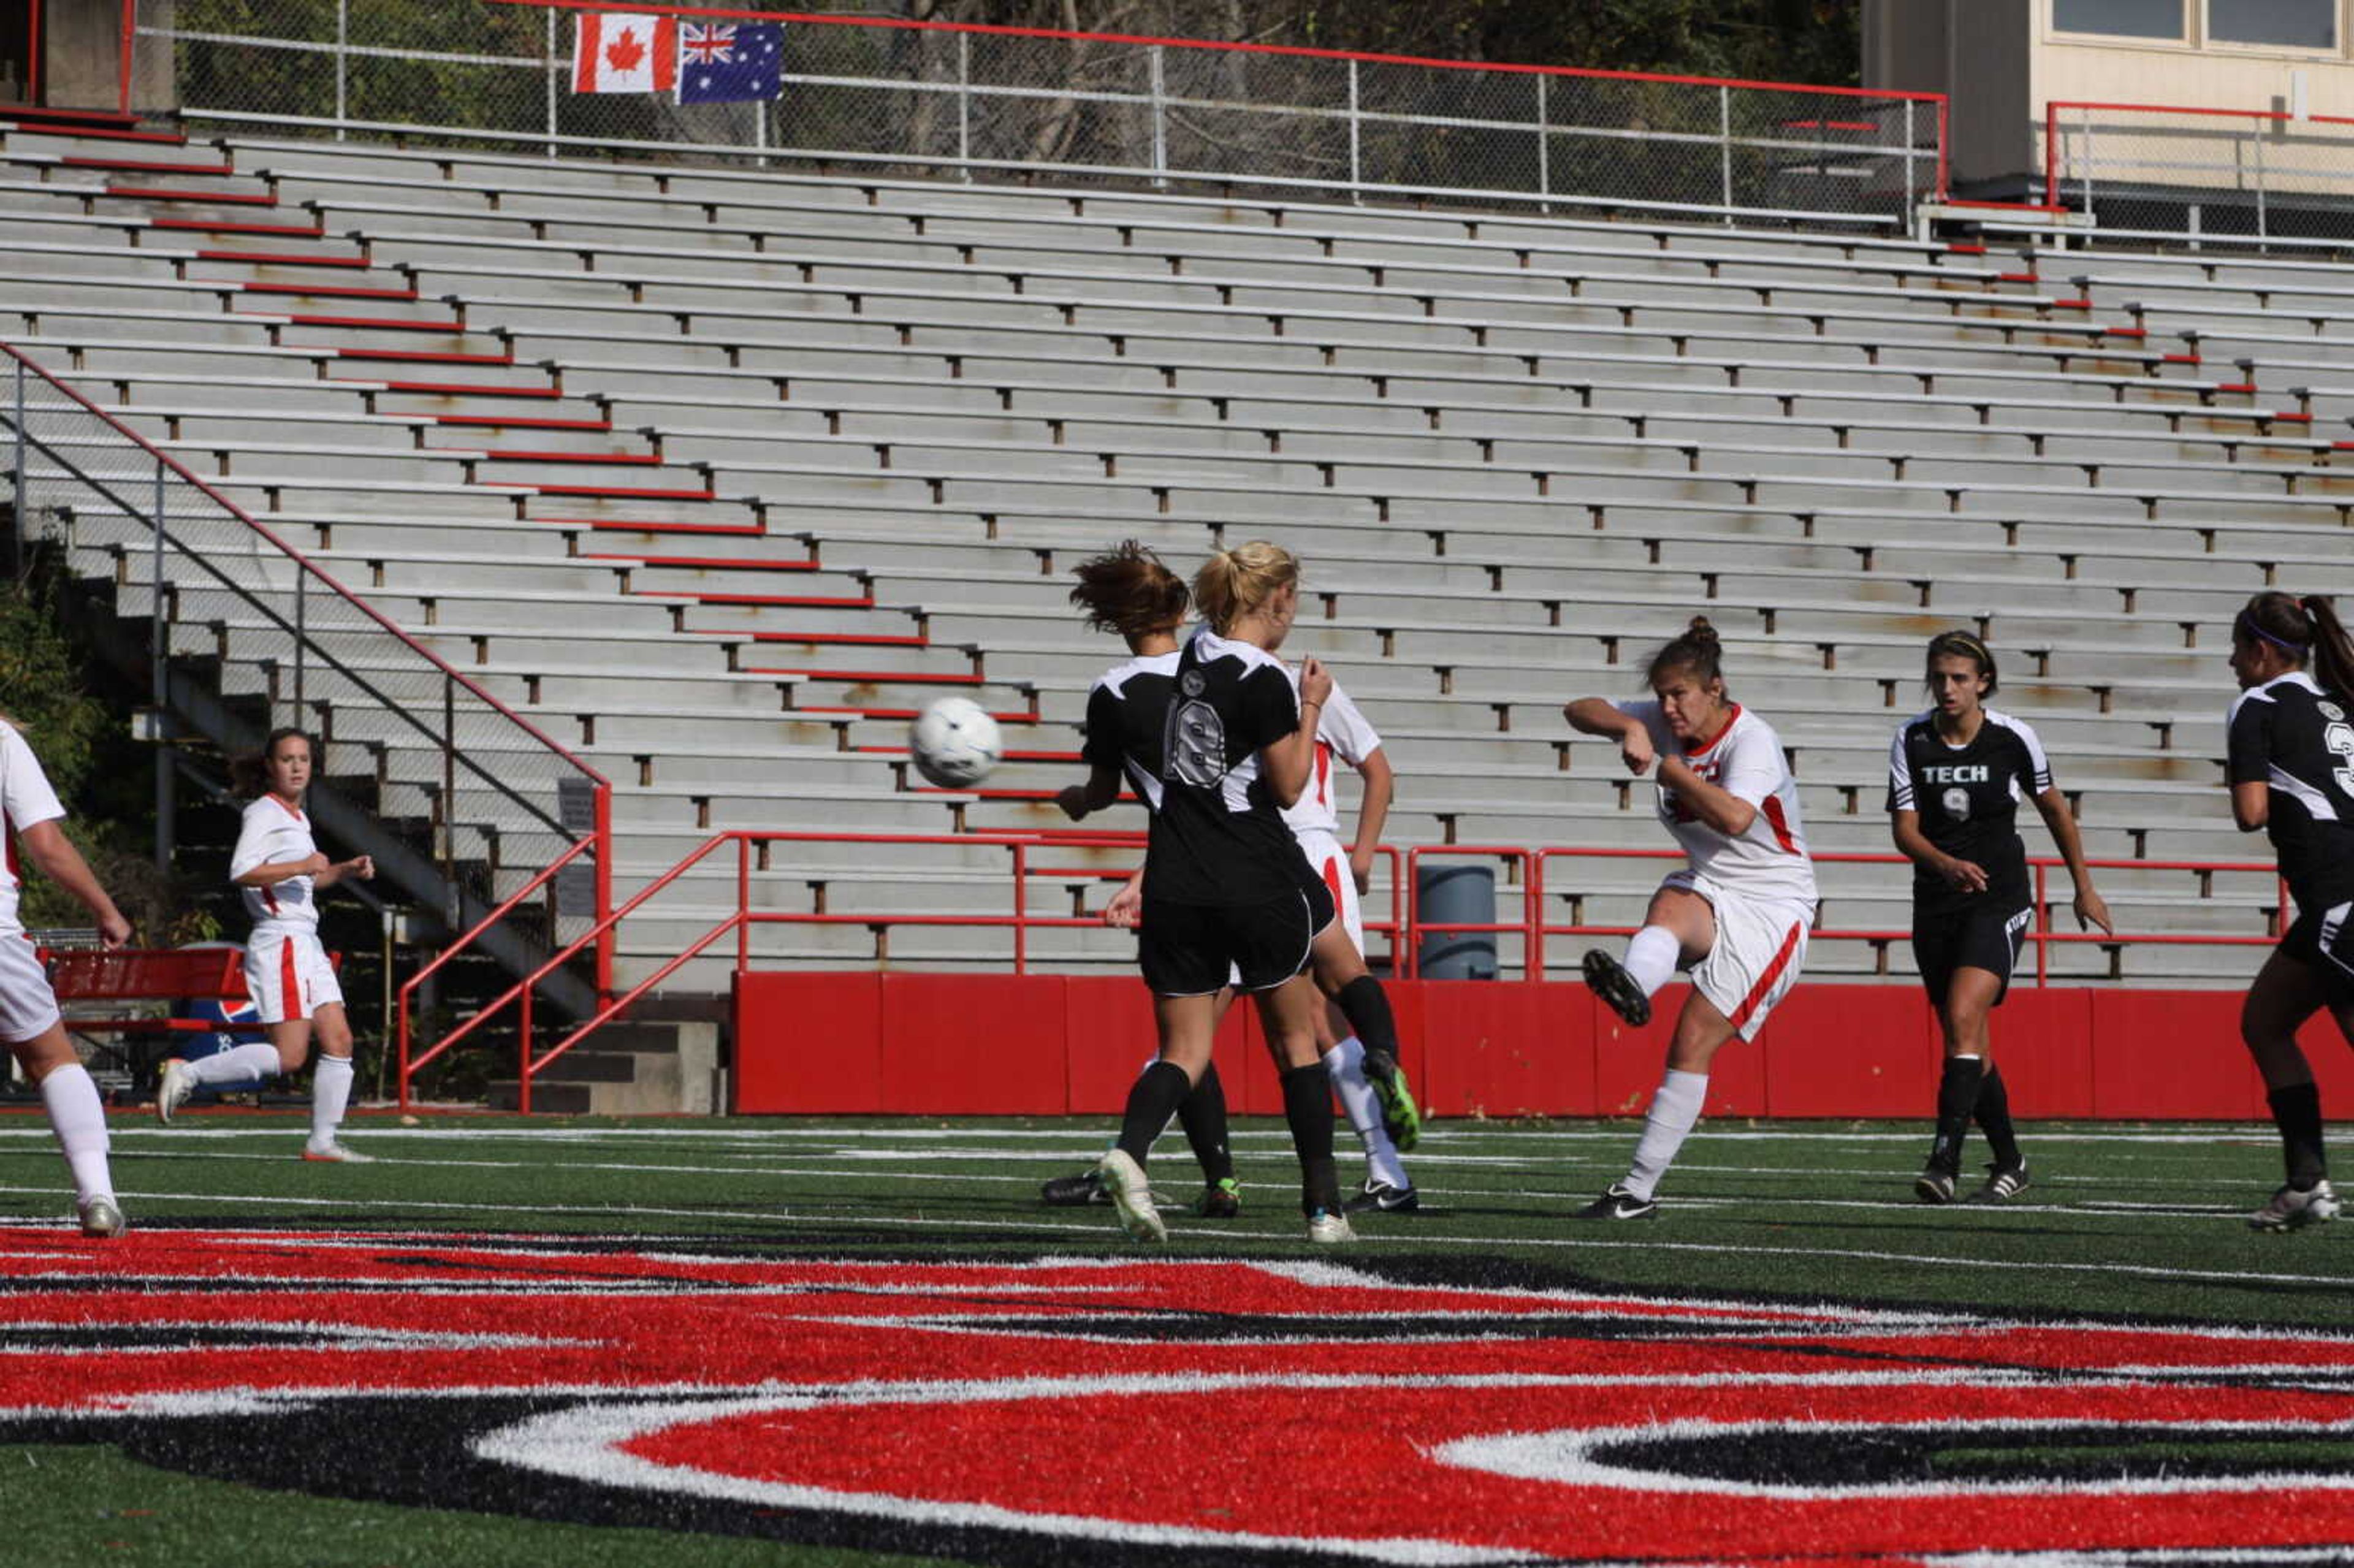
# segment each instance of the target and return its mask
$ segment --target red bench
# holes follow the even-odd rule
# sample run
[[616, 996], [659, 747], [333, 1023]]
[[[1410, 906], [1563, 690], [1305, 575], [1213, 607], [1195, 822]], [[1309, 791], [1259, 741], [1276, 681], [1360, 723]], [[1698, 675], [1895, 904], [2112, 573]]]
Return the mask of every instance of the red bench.
[[218, 1021], [117, 1012], [76, 1017], [75, 1005], [209, 1000], [233, 1004], [249, 999], [242, 974], [242, 949], [232, 946], [171, 949], [46, 948], [42, 955], [69, 1033], [132, 1034], [210, 1033], [224, 1027]]

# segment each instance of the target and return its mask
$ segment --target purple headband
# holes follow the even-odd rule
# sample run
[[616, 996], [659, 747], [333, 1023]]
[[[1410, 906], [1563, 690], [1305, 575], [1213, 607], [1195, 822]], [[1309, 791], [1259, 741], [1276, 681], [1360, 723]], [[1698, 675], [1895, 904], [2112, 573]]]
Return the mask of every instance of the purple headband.
[[2309, 651], [2309, 641], [2290, 641], [2271, 634], [2259, 626], [2244, 609], [2237, 618], [2235, 624], [2239, 629], [2288, 653], [2301, 657]]

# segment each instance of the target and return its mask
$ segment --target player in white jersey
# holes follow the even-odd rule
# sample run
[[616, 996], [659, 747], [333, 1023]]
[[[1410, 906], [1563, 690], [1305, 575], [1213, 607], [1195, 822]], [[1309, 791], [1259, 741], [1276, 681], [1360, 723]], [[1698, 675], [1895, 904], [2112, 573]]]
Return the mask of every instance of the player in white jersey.
[[245, 982], [269, 1039], [191, 1061], [175, 1059], [166, 1065], [157, 1100], [157, 1117], [166, 1124], [196, 1087], [296, 1073], [304, 1065], [315, 1033], [321, 1054], [313, 1081], [312, 1127], [302, 1158], [318, 1161], [363, 1162], [368, 1159], [337, 1140], [353, 1081], [353, 1039], [334, 972], [317, 937], [316, 895], [347, 877], [371, 878], [375, 868], [366, 855], [336, 863], [318, 850], [302, 804], [313, 767], [313, 743], [300, 728], [273, 731], [258, 758], [242, 759], [239, 792], [250, 795], [229, 869], [252, 924], [244, 960]]
[[27, 741], [10, 720], [0, 719], [0, 832], [9, 840], [5, 863], [0, 863], [0, 1036], [29, 1081], [36, 1085], [72, 1175], [81, 1234], [97, 1238], [119, 1235], [126, 1226], [112, 1190], [108, 1159], [109, 1135], [102, 1101], [65, 1031], [52, 988], [18, 916], [18, 853], [91, 912], [105, 948], [122, 948], [132, 930], [61, 829], [63, 810]]
[[1720, 640], [1704, 618], [1695, 618], [1689, 630], [1659, 650], [1648, 669], [1655, 700], [1623, 704], [1589, 696], [1568, 705], [1564, 713], [1575, 729], [1617, 739], [1630, 771], [1645, 775], [1657, 760], [1659, 818], [1687, 854], [1689, 866], [1666, 877], [1620, 961], [1596, 948], [1584, 957], [1587, 984], [1632, 1028], [1649, 1023], [1650, 997], [1683, 966], [1693, 982], [1670, 1044], [1663, 1082], [1654, 1096], [1628, 1175], [1575, 1216], [1583, 1219], [1638, 1219], [1657, 1214], [1656, 1187], [1703, 1109], [1709, 1065], [1717, 1050], [1735, 1036], [1751, 1040], [1800, 973], [1819, 896], [1801, 827], [1797, 790], [1776, 736], [1766, 722], [1730, 700], [1722, 677]]

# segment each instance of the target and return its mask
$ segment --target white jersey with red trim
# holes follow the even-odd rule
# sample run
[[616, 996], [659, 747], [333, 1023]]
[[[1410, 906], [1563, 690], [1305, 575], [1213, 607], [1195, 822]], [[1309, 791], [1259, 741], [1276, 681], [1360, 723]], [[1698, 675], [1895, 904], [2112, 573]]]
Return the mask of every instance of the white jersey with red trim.
[[[1334, 761], [1354, 769], [1383, 745], [1380, 736], [1335, 680], [1329, 697], [1320, 709], [1315, 749], [1309, 779], [1295, 804], [1282, 811], [1283, 820], [1297, 837], [1318, 832], [1338, 836], [1339, 821]], [[1296, 690], [1299, 672], [1287, 668]]]
[[5, 865], [0, 867], [0, 934], [12, 935], [22, 929], [17, 916], [19, 892], [17, 834], [41, 822], [61, 819], [65, 813], [31, 748], [13, 725], [0, 721], [0, 816], [5, 816]]
[[1757, 808], [1752, 823], [1741, 835], [1728, 836], [1696, 817], [1663, 782], [1656, 789], [1660, 821], [1686, 852], [1691, 869], [1720, 886], [1754, 899], [1816, 902], [1819, 894], [1804, 837], [1797, 789], [1776, 733], [1762, 718], [1734, 704], [1731, 720], [1706, 744], [1686, 747], [1670, 733], [1658, 701], [1617, 704], [1619, 711], [1644, 723], [1659, 757], [1680, 755], [1699, 777]]
[[[303, 862], [318, 853], [306, 814], [269, 793], [245, 806], [240, 833], [231, 859], [230, 875], [234, 879], [264, 865]], [[257, 931], [316, 931], [317, 920], [312, 876], [299, 874], [265, 887], [239, 885], [244, 906]]]

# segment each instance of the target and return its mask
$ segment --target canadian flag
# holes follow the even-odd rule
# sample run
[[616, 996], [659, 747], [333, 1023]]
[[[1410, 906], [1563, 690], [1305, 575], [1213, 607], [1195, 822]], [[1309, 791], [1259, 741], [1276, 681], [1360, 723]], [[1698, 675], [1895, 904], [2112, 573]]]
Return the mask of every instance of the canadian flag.
[[668, 92], [674, 88], [678, 50], [675, 19], [643, 14], [585, 11], [577, 20], [573, 90], [579, 93]]

